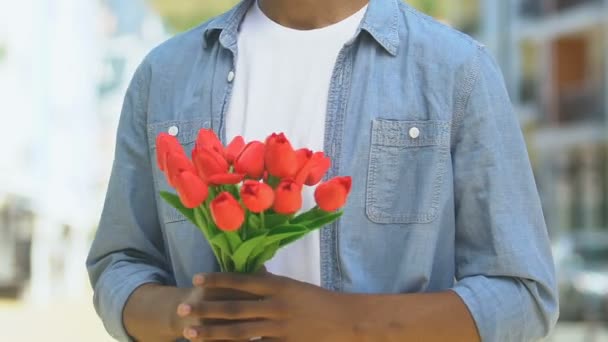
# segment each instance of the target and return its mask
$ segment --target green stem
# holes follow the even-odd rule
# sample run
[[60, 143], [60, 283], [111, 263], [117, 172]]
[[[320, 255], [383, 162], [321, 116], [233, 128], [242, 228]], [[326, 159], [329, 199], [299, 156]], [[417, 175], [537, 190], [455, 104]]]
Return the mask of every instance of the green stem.
[[199, 209], [202, 213], [206, 223], [207, 227], [202, 227], [203, 234], [204, 234], [214, 254], [222, 272], [225, 272], [227, 268], [224, 262], [223, 256], [221, 255], [221, 251], [216, 250], [215, 246], [211, 245], [211, 237], [207, 229], [212, 229], [213, 225], [213, 220], [206, 207], [204, 206], [200, 206]]
[[261, 227], [262, 229], [266, 229], [265, 224], [265, 218], [264, 211], [262, 211], [261, 213], [260, 211], [260, 215]]

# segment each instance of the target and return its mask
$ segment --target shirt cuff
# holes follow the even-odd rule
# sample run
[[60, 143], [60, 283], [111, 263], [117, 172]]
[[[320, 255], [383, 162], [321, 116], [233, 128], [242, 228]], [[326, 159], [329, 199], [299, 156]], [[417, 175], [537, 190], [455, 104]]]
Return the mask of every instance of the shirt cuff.
[[475, 276], [462, 279], [452, 289], [464, 302], [473, 317], [482, 342], [523, 341], [526, 335], [526, 314], [520, 292], [520, 286], [516, 280], [507, 278], [494, 278], [482, 276]]
[[95, 307], [99, 316], [102, 320], [106, 330], [116, 341], [134, 342], [134, 339], [129, 336], [123, 323], [123, 311], [127, 301], [131, 294], [139, 287], [145, 284], [155, 283], [156, 284], [163, 284], [167, 275], [163, 271], [151, 266], [145, 265], [130, 265], [121, 267], [119, 266], [111, 270], [107, 270], [99, 280], [95, 289], [94, 300]]

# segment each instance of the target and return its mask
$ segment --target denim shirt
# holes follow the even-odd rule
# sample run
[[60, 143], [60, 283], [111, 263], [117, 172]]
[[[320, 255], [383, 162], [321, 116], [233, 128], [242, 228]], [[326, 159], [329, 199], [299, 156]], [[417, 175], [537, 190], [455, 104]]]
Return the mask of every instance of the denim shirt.
[[[321, 267], [323, 288], [350, 293], [412, 293], [451, 290], [460, 296], [468, 308], [484, 341], [529, 341], [547, 335], [557, 320], [558, 308], [555, 274], [546, 228], [523, 137], [497, 65], [483, 46], [466, 36], [423, 15], [398, 0], [372, 0], [355, 37], [340, 50], [332, 75], [328, 100], [324, 149], [334, 162], [327, 176], [352, 175], [353, 190], [343, 218], [321, 231]], [[225, 141], [225, 115], [231, 94], [237, 56], [238, 27], [253, 0], [244, 0], [230, 11], [164, 43], [150, 53], [138, 68], [127, 92], [117, 134], [115, 160], [100, 225], [87, 262], [97, 310], [110, 334], [118, 340], [130, 340], [122, 324], [122, 312], [129, 295], [142, 284], [152, 283], [190, 287], [193, 274], [218, 270], [212, 251], [196, 227], [158, 197], [159, 191], [171, 190], [155, 163], [155, 136], [171, 128], [188, 153], [192, 149], [199, 128], [213, 128]]]

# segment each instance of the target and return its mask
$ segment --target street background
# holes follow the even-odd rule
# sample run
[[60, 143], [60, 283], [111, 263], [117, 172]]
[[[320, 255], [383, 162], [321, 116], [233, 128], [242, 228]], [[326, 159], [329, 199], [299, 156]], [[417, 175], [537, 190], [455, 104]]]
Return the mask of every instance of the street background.
[[[18, 1], [0, 0], [0, 113], [3, 125], [0, 140], [4, 152], [0, 161], [0, 341], [110, 341], [94, 311], [84, 261], [99, 219], [113, 157], [115, 133], [125, 89], [137, 65], [149, 50], [166, 39], [230, 8], [236, 0], [22, 0]], [[483, 42], [494, 54], [503, 70], [507, 86], [525, 135], [553, 247], [560, 285], [561, 319], [550, 341], [608, 341], [608, 0], [420, 0], [406, 2]]]

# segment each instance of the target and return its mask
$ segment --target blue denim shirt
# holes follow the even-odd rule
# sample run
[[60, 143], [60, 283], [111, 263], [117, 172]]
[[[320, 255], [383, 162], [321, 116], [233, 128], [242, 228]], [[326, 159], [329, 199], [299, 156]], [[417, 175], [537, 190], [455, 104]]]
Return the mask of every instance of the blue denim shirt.
[[[547, 335], [557, 319], [558, 309], [555, 275], [546, 228], [525, 145], [498, 67], [485, 48], [470, 38], [419, 13], [398, 0], [372, 0], [356, 35], [339, 53], [330, 83], [324, 148], [334, 161], [328, 176], [351, 175], [355, 183], [343, 219], [321, 231], [322, 285], [329, 290], [362, 293], [407, 293], [452, 290], [460, 296], [469, 309], [484, 341], [528, 341]], [[236, 67], [238, 26], [253, 0], [245, 0], [228, 12], [170, 40], [151, 52], [139, 67], [127, 93], [118, 130], [114, 164], [101, 222], [86, 265], [95, 291], [94, 304], [111, 335], [120, 340], [129, 340], [122, 323], [122, 310], [130, 294], [144, 282], [190, 287], [193, 274], [218, 270], [211, 249], [197, 229], [157, 196], [160, 190], [171, 190], [155, 164], [155, 136], [177, 126], [179, 142], [190, 152], [199, 129], [212, 127], [225, 140], [225, 115], [233, 84], [228, 74]], [[410, 134], [415, 127], [420, 135]]]

